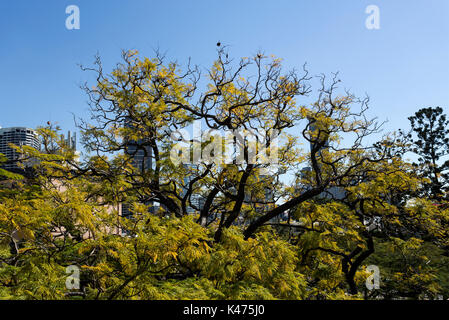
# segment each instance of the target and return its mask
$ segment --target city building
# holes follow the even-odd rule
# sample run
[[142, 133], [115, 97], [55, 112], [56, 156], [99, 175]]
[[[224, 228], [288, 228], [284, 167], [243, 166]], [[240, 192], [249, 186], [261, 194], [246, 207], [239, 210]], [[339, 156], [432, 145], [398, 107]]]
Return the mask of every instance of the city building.
[[[142, 173], [148, 170], [151, 170], [153, 165], [152, 158], [152, 149], [150, 144], [147, 140], [143, 139], [134, 140], [128, 139], [130, 140], [126, 140], [125, 154], [131, 158], [131, 164]], [[121, 212], [122, 216], [127, 217], [132, 217], [131, 207], [129, 203], [123, 203], [122, 205]], [[153, 202], [143, 203], [150, 207], [150, 212], [155, 212], [155, 207]], [[132, 128], [133, 126], [130, 120], [128, 118], [125, 122], [125, 127]]]
[[[2, 168], [9, 171], [17, 173], [26, 173], [28, 168], [24, 162], [25, 168], [22, 168], [19, 166], [20, 154], [10, 147], [10, 143], [20, 147], [23, 146], [29, 146], [34, 148], [38, 150], [40, 149], [40, 141], [36, 132], [32, 129], [24, 127], [11, 127], [9, 128], [0, 128], [0, 153], [6, 156], [7, 160], [6, 164], [2, 164]], [[31, 165], [31, 160], [27, 162]]]
[[[190, 182], [194, 180], [199, 174], [199, 166], [195, 164], [182, 164], [187, 171], [187, 173], [183, 180], [183, 184], [182, 188], [181, 197], [183, 197], [188, 193], [189, 187]], [[189, 199], [190, 205], [187, 206], [186, 210], [188, 214], [198, 213], [198, 210], [201, 210], [205, 203], [205, 199], [198, 188], [193, 190], [195, 191], [191, 194]]]
[[73, 150], [76, 151], [77, 138], [76, 133], [77, 132], [72, 133], [74, 134], [72, 135], [71, 131], [68, 131], [67, 136], [61, 135], [61, 137], [65, 142], [68, 148]]

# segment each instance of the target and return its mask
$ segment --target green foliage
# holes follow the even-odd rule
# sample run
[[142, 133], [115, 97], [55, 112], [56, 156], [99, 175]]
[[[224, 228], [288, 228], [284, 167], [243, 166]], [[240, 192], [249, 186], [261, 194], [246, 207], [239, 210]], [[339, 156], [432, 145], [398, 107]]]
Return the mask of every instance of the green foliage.
[[[361, 141], [379, 129], [375, 121], [365, 118], [366, 102], [348, 94], [336, 95], [337, 78], [326, 89], [325, 78], [316, 103], [302, 106], [298, 99], [310, 92], [307, 80], [293, 72], [283, 73], [280, 59], [260, 55], [242, 59], [235, 67], [221, 49], [219, 56], [210, 69], [205, 90], [198, 92], [200, 72], [189, 65], [184, 73], [176, 63], [167, 63], [159, 56], [153, 59], [139, 58], [136, 51], [123, 52], [123, 61], [108, 74], [104, 74], [100, 59], [96, 60], [96, 84], [85, 89], [90, 101], [93, 124], [81, 120], [82, 142], [86, 153], [81, 160], [52, 126], [37, 129], [43, 143], [40, 151], [27, 146], [13, 147], [27, 159], [33, 159], [34, 178], [25, 178], [0, 168], [0, 299], [294, 299], [433, 298], [449, 294], [448, 262], [447, 258], [449, 214], [443, 188], [430, 201], [421, 191], [431, 179], [401, 157], [410, 145], [393, 134], [373, 145], [364, 146]], [[209, 129], [226, 130], [251, 128], [262, 133], [278, 131], [282, 138], [277, 149], [279, 160], [278, 171], [267, 175], [268, 164], [255, 164], [248, 161], [249, 144], [247, 140], [236, 141], [244, 151], [244, 161], [222, 164], [202, 162], [192, 165], [175, 164], [170, 158], [176, 142], [169, 137], [179, 129], [188, 127], [195, 120], [201, 120]], [[422, 140], [429, 138], [439, 150], [428, 159], [427, 152], [433, 147], [425, 142], [416, 144], [415, 152], [424, 152], [422, 163], [426, 165], [442, 156], [446, 140], [445, 119], [440, 110], [425, 110], [412, 117], [413, 128]], [[369, 292], [365, 289], [366, 265], [378, 265], [381, 273], [381, 289]], [[67, 266], [77, 266], [80, 271], [80, 289], [67, 289]], [[136, 163], [132, 147], [144, 153], [144, 160], [151, 158], [152, 167]], [[298, 177], [292, 186], [281, 181], [283, 171]], [[120, 214], [124, 203], [132, 209], [129, 218]], [[204, 151], [215, 139], [208, 138], [198, 146]], [[436, 132], [428, 131], [430, 123], [437, 124]], [[256, 70], [257, 78], [244, 73], [249, 70]], [[431, 171], [439, 179], [444, 171]], [[312, 148], [308, 151], [301, 148], [303, 142]], [[361, 104], [361, 111], [354, 111], [354, 104]], [[202, 205], [195, 204], [194, 198], [201, 199]], [[351, 134], [356, 138], [341, 142]], [[7, 160], [0, 153], [0, 164]], [[194, 151], [187, 148], [188, 155], [194, 156]]]
[[366, 262], [379, 266], [381, 273], [381, 284], [379, 289], [372, 292], [369, 296], [372, 298], [378, 298], [391, 299], [399, 297], [409, 299], [422, 299], [427, 298], [436, 299], [439, 294], [446, 296], [448, 295], [449, 284], [448, 279], [449, 258], [445, 256], [444, 251], [430, 242], [426, 242], [415, 238], [404, 240], [395, 237], [392, 241], [383, 241], [380, 239], [376, 246], [377, 250]]
[[423, 108], [417, 111], [414, 116], [409, 117], [412, 131], [408, 135], [411, 141], [411, 151], [418, 155], [418, 164], [414, 164], [420, 172], [422, 177], [429, 180], [423, 184], [421, 191], [423, 194], [434, 199], [441, 199], [449, 191], [448, 187], [449, 179], [449, 160], [446, 159], [449, 152], [449, 121], [443, 113], [442, 107], [430, 108]]

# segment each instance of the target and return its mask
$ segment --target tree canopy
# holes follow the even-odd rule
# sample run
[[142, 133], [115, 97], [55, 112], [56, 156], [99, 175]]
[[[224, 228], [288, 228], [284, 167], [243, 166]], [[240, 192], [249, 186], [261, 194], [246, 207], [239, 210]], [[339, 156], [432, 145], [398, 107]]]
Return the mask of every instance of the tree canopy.
[[[96, 81], [82, 86], [89, 100], [90, 119], [76, 119], [82, 136], [83, 154], [80, 158], [51, 125], [37, 129], [42, 141], [41, 151], [25, 146], [12, 146], [27, 159], [34, 159], [33, 177], [24, 178], [0, 168], [0, 274], [0, 297], [16, 299], [311, 299], [434, 298], [439, 295], [448, 296], [447, 261], [449, 211], [446, 203], [445, 172], [447, 164], [436, 165], [447, 150], [447, 121], [441, 109], [423, 109], [410, 118], [412, 129], [418, 136], [396, 133], [380, 135], [382, 124], [367, 115], [369, 97], [360, 98], [341, 88], [338, 74], [318, 76], [318, 88], [304, 66], [301, 71], [283, 69], [281, 59], [258, 54], [236, 61], [220, 46], [216, 62], [204, 73], [200, 67], [169, 62], [157, 52], [153, 58], [141, 58], [137, 51], [124, 51], [120, 62], [109, 72], [105, 72], [99, 56], [92, 67], [81, 68], [94, 74]], [[364, 284], [370, 273], [365, 270], [369, 264], [380, 267], [381, 287], [369, 292]], [[79, 268], [80, 288], [67, 288], [68, 266]], [[421, 170], [405, 158], [407, 151], [418, 152]], [[202, 134], [185, 134], [199, 125], [204, 129]], [[121, 215], [127, 207], [131, 215]]]

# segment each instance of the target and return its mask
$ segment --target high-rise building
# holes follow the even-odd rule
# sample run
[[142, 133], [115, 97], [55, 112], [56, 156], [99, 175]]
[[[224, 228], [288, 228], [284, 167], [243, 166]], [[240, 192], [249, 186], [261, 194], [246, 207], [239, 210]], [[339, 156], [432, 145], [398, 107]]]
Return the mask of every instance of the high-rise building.
[[[126, 139], [125, 143], [126, 147], [125, 149], [125, 153], [132, 158], [132, 165], [140, 171], [143, 172], [152, 169], [152, 149], [149, 144], [147, 139], [139, 139], [135, 140], [131, 139]], [[130, 119], [128, 117], [125, 121], [125, 128], [133, 128], [134, 126]]]
[[[192, 180], [199, 175], [198, 170], [199, 170], [199, 166], [195, 164], [182, 164], [187, 171], [187, 173], [183, 180], [183, 184], [181, 193], [181, 197], [185, 196], [189, 189], [189, 185]], [[190, 196], [189, 200], [191, 205], [186, 208], [188, 214], [192, 214], [197, 212], [197, 210], [201, 210], [204, 205], [205, 201], [204, 197], [199, 193], [199, 190], [195, 190]]]
[[77, 138], [76, 133], [76, 132], [72, 135], [71, 131], [68, 131], [67, 136], [61, 135], [61, 137], [65, 142], [68, 148], [72, 149], [72, 150], [76, 151]]
[[[127, 139], [125, 142], [125, 154], [131, 158], [131, 164], [142, 173], [152, 169], [152, 149], [147, 139], [136, 139], [138, 140]], [[132, 217], [132, 213], [131, 211], [130, 204], [126, 203], [122, 203], [122, 216], [127, 217]], [[152, 202], [145, 202], [144, 204], [149, 206], [150, 213], [155, 211], [154, 203]], [[134, 128], [131, 122], [128, 118], [125, 122], [125, 127], [130, 128]]]
[[3, 164], [2, 168], [12, 172], [20, 173], [24, 173], [24, 169], [20, 168], [18, 165], [18, 160], [20, 160], [20, 154], [10, 147], [10, 143], [20, 147], [23, 146], [30, 146], [38, 150], [40, 149], [40, 142], [37, 133], [32, 129], [24, 127], [12, 127], [8, 128], [0, 128], [0, 152], [7, 157], [7, 163]]
[[132, 165], [140, 171], [143, 172], [152, 168], [152, 148], [146, 143], [142, 139], [137, 141], [127, 141], [126, 146], [126, 154], [132, 158]]

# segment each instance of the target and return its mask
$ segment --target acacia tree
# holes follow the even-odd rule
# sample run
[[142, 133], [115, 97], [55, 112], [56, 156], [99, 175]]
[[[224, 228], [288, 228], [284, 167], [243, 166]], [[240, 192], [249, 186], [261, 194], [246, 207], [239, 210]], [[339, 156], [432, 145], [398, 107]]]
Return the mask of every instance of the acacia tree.
[[[43, 137], [44, 150], [56, 150], [47, 144], [56, 141], [58, 151], [48, 154], [26, 146], [20, 148], [21, 152], [38, 160], [35, 170], [40, 173], [35, 181], [20, 181], [12, 187], [11, 181], [0, 184], [0, 271], [0, 294], [2, 298], [17, 299], [69, 299], [73, 298], [104, 299], [270, 299], [280, 298], [299, 299], [306, 297], [305, 282], [302, 275], [296, 271], [295, 263], [297, 259], [293, 246], [269, 233], [260, 233], [256, 239], [244, 241], [242, 233], [234, 228], [226, 229], [220, 243], [212, 247], [213, 235], [190, 216], [168, 219], [158, 217], [149, 211], [147, 206], [136, 203], [131, 220], [118, 215], [118, 209], [112, 206], [117, 189], [104, 190], [110, 183], [100, 183], [94, 178], [82, 176], [71, 164], [75, 161], [73, 151], [65, 148], [63, 140], [59, 139], [55, 132], [43, 127], [40, 132]], [[81, 285], [79, 289], [73, 290], [66, 289], [66, 269], [69, 265], [80, 267]], [[127, 183], [115, 180], [115, 187]], [[106, 197], [98, 196], [100, 188]]]
[[[96, 84], [83, 86], [90, 100], [91, 119], [79, 119], [83, 145], [87, 155], [78, 160], [50, 128], [40, 129], [44, 144], [43, 153], [24, 146], [18, 149], [27, 156], [39, 159], [35, 169], [40, 177], [34, 183], [40, 196], [36, 199], [16, 199], [0, 204], [1, 228], [6, 240], [19, 224], [39, 236], [25, 236], [18, 251], [2, 255], [3, 282], [8, 294], [30, 297], [61, 297], [64, 293], [62, 272], [69, 263], [79, 265], [83, 273], [83, 296], [92, 299], [248, 298], [257, 299], [288, 298], [292, 299], [341, 298], [357, 294], [366, 276], [362, 267], [375, 251], [376, 239], [388, 240], [415, 235], [430, 235], [442, 245], [447, 214], [444, 210], [435, 215], [427, 215], [426, 201], [407, 206], [407, 201], [420, 183], [420, 179], [400, 156], [405, 143], [387, 135], [377, 144], [367, 144], [367, 138], [379, 132], [380, 126], [375, 119], [367, 119], [368, 98], [360, 99], [349, 92], [339, 90], [339, 77], [318, 77], [320, 86], [313, 91], [307, 71], [283, 71], [280, 59], [259, 54], [236, 61], [231, 60], [224, 48], [219, 48], [217, 59], [203, 79], [200, 67], [187, 65], [183, 72], [177, 63], [166, 63], [164, 56], [140, 59], [135, 51], [123, 52], [123, 60], [108, 74], [97, 57], [93, 68], [82, 68], [95, 74]], [[12, 282], [6, 279], [25, 275], [36, 265], [44, 265], [57, 290], [50, 290], [36, 279], [31, 283]], [[180, 135], [197, 120], [210, 132], [192, 138]], [[278, 155], [278, 164], [253, 160], [254, 147], [269, 150], [258, 160]], [[132, 214], [129, 218], [119, 216], [118, 204], [129, 203]], [[227, 130], [235, 133], [231, 142], [221, 140], [218, 133]], [[235, 156], [231, 161], [223, 162], [219, 154], [228, 151]], [[304, 103], [314, 92], [317, 96], [312, 104]], [[173, 153], [189, 163], [173, 161]], [[285, 177], [299, 177], [292, 185]], [[38, 220], [25, 220], [29, 213]], [[256, 143], [247, 137], [249, 133], [256, 137]], [[178, 148], [180, 143], [188, 143], [186, 148]], [[19, 187], [21, 195], [28, 186]]]
[[[197, 190], [205, 191], [206, 204], [201, 210], [204, 217], [216, 213], [219, 218], [217, 234], [234, 223], [246, 211], [243, 206], [258, 203], [252, 198], [250, 202], [245, 199], [246, 189], [250, 190], [255, 184], [267, 186], [273, 184], [278, 197], [284, 199], [283, 204], [272, 200], [270, 209], [255, 215], [245, 231], [245, 238], [251, 237], [260, 226], [304, 201], [312, 198], [332, 186], [343, 186], [349, 178], [360, 174], [359, 169], [365, 170], [363, 163], [380, 161], [388, 156], [386, 152], [368, 152], [376, 148], [363, 146], [364, 139], [379, 130], [378, 123], [365, 117], [368, 99], [361, 100], [348, 93], [344, 96], [335, 96], [339, 80], [335, 76], [327, 87], [323, 76], [318, 100], [311, 106], [300, 105], [296, 98], [311, 93], [307, 73], [300, 77], [294, 72], [282, 73], [280, 61], [276, 59], [266, 62], [267, 58], [259, 54], [252, 58], [243, 59], [232, 69], [233, 64], [221, 48], [216, 62], [209, 73], [210, 82], [205, 92], [197, 93], [200, 76], [199, 68], [190, 68], [181, 75], [175, 63], [165, 67], [161, 58], [139, 60], [134, 52], [124, 52], [124, 61], [109, 75], [105, 75], [98, 59], [96, 69], [88, 69], [96, 72], [98, 82], [93, 89], [89, 85], [84, 87], [90, 97], [93, 125], [83, 121], [81, 125], [87, 149], [97, 154], [94, 159], [105, 163], [105, 171], [96, 170], [94, 163], [86, 163], [84, 171], [101, 176], [115, 175], [117, 168], [107, 163], [105, 153], [122, 151], [123, 155], [116, 156], [121, 173], [125, 175], [140, 202], [156, 201], [162, 204], [165, 210], [178, 216], [183, 216], [190, 196]], [[251, 163], [248, 159], [249, 146], [244, 138], [237, 142], [243, 146], [245, 161], [218, 166], [214, 163], [200, 163], [192, 170], [181, 165], [174, 165], [168, 156], [175, 143], [170, 138], [179, 127], [185, 127], [194, 119], [203, 120], [208, 129], [224, 129], [235, 130], [240, 128], [265, 134], [277, 130], [285, 139], [278, 149], [280, 170], [261, 184], [261, 170], [266, 164]], [[309, 188], [301, 193], [286, 192], [279, 180], [273, 178], [284, 172], [290, 172], [310, 162], [315, 178], [309, 181]], [[122, 170], [132, 161], [132, 157], [123, 156], [129, 140], [137, 141], [141, 150], [151, 145], [154, 167], [143, 172]], [[297, 143], [300, 138], [312, 145], [311, 150], [300, 150]], [[351, 136], [344, 147], [340, 145], [341, 135]], [[187, 174], [193, 178], [188, 185], [183, 185], [182, 178]], [[357, 103], [362, 108], [357, 112], [351, 111]], [[247, 75], [253, 67], [256, 76]], [[270, 147], [271, 142], [267, 138], [264, 145]], [[346, 166], [348, 158], [352, 160], [351, 166]], [[328, 151], [322, 152], [325, 145]]]
[[[120, 189], [121, 202], [129, 199], [143, 203], [161, 203], [161, 214], [172, 214], [177, 217], [186, 216], [188, 206], [194, 207], [199, 213], [198, 221], [204, 226], [209, 225], [214, 232], [215, 241], [220, 242], [223, 231], [237, 223], [241, 224], [245, 240], [253, 237], [274, 219], [334, 188], [347, 189], [368, 176], [385, 172], [386, 161], [394, 157], [391, 153], [391, 145], [383, 144], [368, 146], [364, 144], [366, 137], [378, 132], [380, 127], [377, 122], [365, 117], [368, 99], [359, 99], [350, 93], [337, 94], [339, 80], [335, 74], [329, 81], [322, 75], [317, 100], [310, 106], [300, 104], [298, 98], [312, 93], [307, 72], [300, 76], [294, 71], [283, 73], [279, 59], [265, 57], [261, 54], [232, 63], [224, 49], [219, 49], [217, 60], [209, 71], [207, 89], [201, 93], [199, 87], [201, 75], [198, 67], [189, 67], [183, 74], [175, 63], [164, 65], [163, 57], [140, 60], [135, 52], [123, 52], [123, 61], [107, 76], [98, 57], [94, 68], [83, 68], [95, 72], [97, 80], [95, 87], [83, 86], [90, 98], [93, 124], [82, 120], [80, 125], [87, 149], [95, 153], [80, 169], [81, 173], [105, 179], [122, 176], [128, 187]], [[198, 162], [194, 167], [172, 163], [169, 156], [176, 143], [171, 138], [176, 130], [187, 127], [193, 120], [202, 120], [208, 129], [221, 130], [248, 130], [265, 137], [275, 130], [284, 138], [276, 150], [279, 154], [279, 170], [268, 176], [261, 172], [269, 165], [249, 162], [250, 145], [244, 138], [237, 136], [235, 141], [243, 150], [244, 163], [233, 162], [222, 165], [212, 162]], [[373, 252], [371, 236], [362, 230], [358, 236], [366, 240], [365, 245], [357, 245], [347, 254], [337, 254], [344, 259], [342, 270], [353, 294], [357, 292], [354, 278], [363, 261]], [[294, 173], [305, 164], [311, 167], [311, 176], [304, 187], [290, 187], [281, 182], [280, 173]], [[153, 167], [143, 171], [131, 168], [132, 157], [125, 152], [130, 140], [152, 160]], [[353, 202], [345, 204], [357, 219], [358, 229], [366, 218], [357, 211]], [[196, 207], [191, 199], [197, 193], [204, 200], [202, 207]], [[105, 153], [121, 152], [112, 162], [107, 159]], [[205, 150], [211, 140], [193, 141]], [[299, 149], [300, 138], [311, 146], [310, 150]], [[272, 141], [265, 139], [262, 143], [269, 149], [272, 145]], [[272, 189], [272, 196], [269, 200], [263, 193]], [[359, 111], [353, 111], [358, 104]]]

